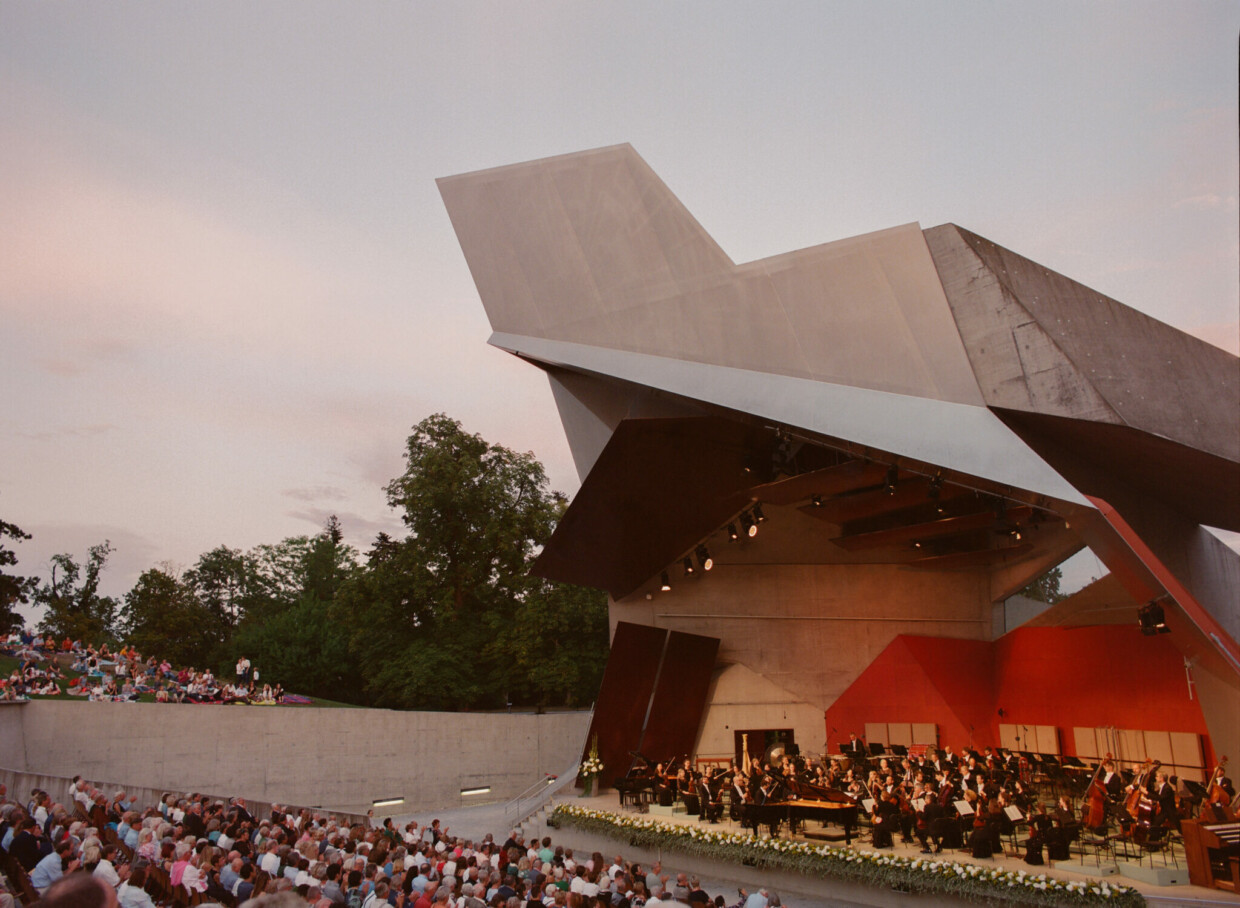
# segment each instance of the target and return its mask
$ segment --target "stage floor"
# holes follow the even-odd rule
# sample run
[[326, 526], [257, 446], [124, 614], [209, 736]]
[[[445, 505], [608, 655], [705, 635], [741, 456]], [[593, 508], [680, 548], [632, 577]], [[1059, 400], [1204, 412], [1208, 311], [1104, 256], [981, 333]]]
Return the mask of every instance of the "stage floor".
[[[1033, 874], [1043, 873], [1067, 881], [1100, 880], [1096, 862], [1092, 854], [1083, 858], [1074, 851], [1071, 862], [1032, 866], [1024, 862], [1023, 855], [997, 855], [990, 859], [974, 859], [969, 851], [945, 849], [937, 859], [977, 865], [990, 869], [1021, 870]], [[1125, 875], [1116, 874], [1103, 877], [1109, 882], [1135, 888], [1153, 905], [1163, 908], [1175, 906], [1240, 905], [1240, 897], [1226, 891], [1183, 884], [1161, 886]], [[787, 884], [800, 898], [791, 899], [797, 904], [806, 904], [806, 898], [814, 899], [813, 904], [833, 905], [890, 904], [893, 892], [876, 892], [877, 900], [858, 899], [856, 893], [841, 892], [831, 883], [802, 877]], [[557, 797], [554, 802], [633, 816], [643, 815], [633, 807], [620, 808], [617, 794], [610, 790], [591, 797]], [[897, 835], [893, 846], [877, 852], [911, 858], [923, 857], [919, 843], [903, 844]], [[645, 814], [661, 821], [685, 825], [711, 826], [688, 814], [676, 813], [671, 815]], [[684, 869], [694, 872], [690, 858], [668, 852], [664, 866], [673, 871]], [[833, 834], [843, 831], [837, 826], [822, 827], [812, 822], [807, 824], [809, 836], [802, 834], [791, 838], [822, 843], [813, 833], [826, 832]], [[853, 833], [852, 848], [871, 852], [869, 827], [863, 827]], [[742, 826], [725, 818], [710, 828], [734, 832], [745, 832]], [[633, 849], [624, 844], [615, 844], [601, 849], [605, 855], [617, 851], [627, 857]], [[753, 880], [754, 869], [737, 867], [736, 879], [744, 883]], [[703, 875], [730, 881], [731, 874], [722, 875], [717, 866], [699, 870]], [[1187, 880], [1187, 869], [1182, 850], [1177, 849], [1180, 877]], [[564, 840], [571, 830], [566, 828], [550, 832], [558, 840]], [[1159, 871], [1163, 868], [1162, 856], [1155, 855], [1153, 867]], [[1142, 866], [1148, 871], [1151, 864], [1147, 855]], [[1175, 870], [1175, 862], [1168, 860], [1169, 869]], [[785, 826], [781, 837], [789, 838]], [[843, 840], [829, 844], [843, 846]], [[917, 904], [927, 904], [919, 898]]]

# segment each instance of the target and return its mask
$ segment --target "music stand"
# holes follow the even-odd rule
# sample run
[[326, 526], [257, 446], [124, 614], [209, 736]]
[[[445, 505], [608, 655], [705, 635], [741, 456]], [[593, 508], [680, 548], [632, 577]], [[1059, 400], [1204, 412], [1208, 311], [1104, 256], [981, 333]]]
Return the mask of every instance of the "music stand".
[[903, 758], [903, 757], [907, 756], [908, 751], [906, 746], [897, 744], [892, 744], [890, 747], [891, 751], [895, 756]]

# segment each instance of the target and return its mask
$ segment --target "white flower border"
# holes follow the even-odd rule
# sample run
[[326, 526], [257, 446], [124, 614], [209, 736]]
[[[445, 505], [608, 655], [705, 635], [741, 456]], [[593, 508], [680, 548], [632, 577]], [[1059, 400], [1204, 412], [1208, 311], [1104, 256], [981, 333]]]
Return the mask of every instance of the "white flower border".
[[549, 818], [550, 825], [574, 825], [631, 840], [632, 845], [652, 845], [709, 856], [713, 850], [726, 860], [729, 852], [743, 851], [747, 863], [823, 877], [835, 877], [910, 891], [942, 893], [974, 900], [998, 899], [1026, 904], [1143, 906], [1146, 902], [1138, 890], [1104, 881], [1066, 881], [1043, 874], [1031, 874], [1021, 870], [990, 869], [971, 863], [899, 856], [858, 849], [716, 830], [700, 826], [669, 823], [647, 817], [619, 814], [559, 803]]

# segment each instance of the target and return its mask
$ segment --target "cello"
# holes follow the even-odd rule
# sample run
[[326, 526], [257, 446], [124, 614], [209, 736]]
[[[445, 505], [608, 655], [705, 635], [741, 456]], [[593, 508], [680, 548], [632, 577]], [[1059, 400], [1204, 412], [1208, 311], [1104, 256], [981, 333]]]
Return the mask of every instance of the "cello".
[[1096, 769], [1093, 777], [1085, 793], [1084, 822], [1087, 827], [1092, 829], [1105, 826], [1106, 804], [1106, 791], [1101, 782], [1101, 775], [1103, 768], [1112, 762], [1112, 755], [1108, 752], [1105, 758]]

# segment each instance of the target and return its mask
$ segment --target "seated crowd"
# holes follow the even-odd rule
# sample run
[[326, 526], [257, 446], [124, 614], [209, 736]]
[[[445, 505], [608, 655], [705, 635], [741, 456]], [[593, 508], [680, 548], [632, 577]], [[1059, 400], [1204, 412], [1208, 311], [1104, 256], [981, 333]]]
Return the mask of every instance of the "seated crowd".
[[[305, 809], [292, 813], [275, 804], [268, 818], [255, 818], [241, 797], [225, 802], [200, 795], [166, 795], [159, 804], [141, 808], [122, 790], [110, 798], [76, 777], [70, 807], [54, 803], [46, 792], [35, 790], [26, 804], [11, 802], [0, 784], [0, 868], [5, 869], [7, 893], [0, 893], [0, 908], [12, 908], [27, 881], [47, 908], [154, 908], [162, 903], [180, 906], [218, 904], [231, 908], [517, 908], [585, 908], [727, 904], [722, 895], [712, 899], [693, 876], [665, 874], [659, 861], [647, 868], [616, 855], [610, 863], [598, 852], [583, 860], [548, 838], [526, 842], [516, 829], [501, 845], [489, 834], [477, 842], [455, 837], [437, 820], [422, 829], [415, 821], [398, 830], [389, 818], [380, 825], [355, 823]], [[781, 904], [777, 894], [740, 892], [733, 908], [764, 908]]]
[[[52, 637], [13, 632], [0, 645], [0, 653], [17, 658], [21, 664], [7, 679], [0, 679], [0, 699], [9, 701], [66, 693], [95, 701], [136, 702], [143, 693], [153, 694], [157, 702], [273, 704], [283, 702], [285, 693], [280, 685], [258, 685], [257, 672], [251, 672], [248, 659], [239, 660], [236, 680], [231, 682], [218, 681], [210, 669], [198, 673], [192, 668], [175, 669], [168, 661], [151, 656], [144, 659], [133, 646], [123, 646], [113, 654], [106, 643], [97, 647], [67, 638], [58, 644]], [[71, 670], [81, 674], [67, 680], [60, 664], [69, 661]]]

